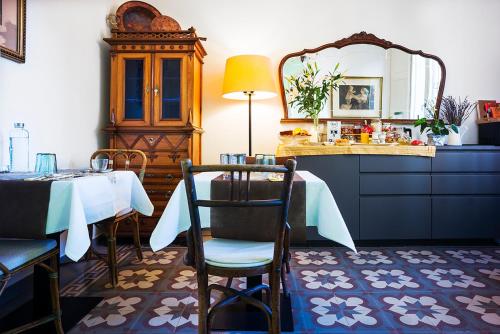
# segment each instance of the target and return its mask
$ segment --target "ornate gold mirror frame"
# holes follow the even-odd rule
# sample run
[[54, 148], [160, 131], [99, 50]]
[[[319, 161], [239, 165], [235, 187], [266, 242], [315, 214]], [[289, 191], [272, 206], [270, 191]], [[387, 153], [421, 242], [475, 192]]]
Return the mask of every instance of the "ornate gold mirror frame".
[[[330, 43], [321, 46], [313, 49], [306, 49], [286, 55], [281, 61], [279, 67], [279, 80], [280, 90], [284, 112], [284, 117], [280, 122], [285, 123], [312, 122], [312, 119], [300, 118], [288, 118], [288, 110], [283, 79], [283, 68], [286, 61], [293, 57], [299, 57], [308, 54], [312, 54], [328, 48], [335, 48], [340, 49], [347, 46], [359, 44], [365, 44], [377, 46], [387, 49], [394, 48], [412, 55], [418, 55], [435, 60], [439, 65], [441, 69], [441, 79], [436, 99], [436, 111], [438, 111], [441, 104], [446, 78], [446, 69], [442, 60], [437, 56], [425, 53], [420, 50], [412, 50], [399, 44], [395, 44], [384, 39], [381, 39], [372, 34], [363, 31], [346, 38]], [[362, 119], [346, 118], [321, 118], [320, 121], [336, 120], [345, 121], [351, 123], [357, 123], [362, 122]], [[382, 119], [382, 121], [388, 121], [395, 123], [409, 124], [415, 121], [411, 119]]]

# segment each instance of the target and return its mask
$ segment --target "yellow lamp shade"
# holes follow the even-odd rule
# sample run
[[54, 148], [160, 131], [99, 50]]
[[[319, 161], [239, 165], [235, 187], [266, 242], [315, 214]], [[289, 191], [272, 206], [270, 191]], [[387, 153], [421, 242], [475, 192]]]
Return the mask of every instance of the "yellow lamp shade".
[[227, 59], [226, 63], [223, 87], [223, 97], [229, 99], [244, 100], [248, 99], [248, 95], [251, 91], [252, 99], [266, 99], [276, 96], [276, 87], [272, 73], [272, 69], [270, 61], [268, 57], [257, 55], [238, 55]]

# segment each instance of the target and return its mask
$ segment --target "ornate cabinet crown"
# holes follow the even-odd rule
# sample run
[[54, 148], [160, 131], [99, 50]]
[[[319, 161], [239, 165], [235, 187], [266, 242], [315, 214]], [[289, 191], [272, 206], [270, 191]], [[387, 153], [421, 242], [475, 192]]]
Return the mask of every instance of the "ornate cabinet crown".
[[108, 15], [108, 22], [111, 27], [112, 36], [103, 40], [110, 45], [110, 100], [109, 123], [105, 130], [108, 135], [110, 148], [140, 149], [145, 152], [148, 162], [144, 183], [147, 192], [155, 206], [154, 218], [143, 218], [141, 233], [146, 235], [151, 232], [168, 201], [176, 185], [181, 180], [180, 159], [190, 158], [196, 164], [201, 163], [201, 138], [202, 74], [203, 58], [206, 54], [201, 42], [206, 39], [197, 36], [195, 29], [182, 30], [178, 22], [171, 17], [162, 15], [155, 7], [140, 1], [129, 1], [120, 6], [115, 15]]

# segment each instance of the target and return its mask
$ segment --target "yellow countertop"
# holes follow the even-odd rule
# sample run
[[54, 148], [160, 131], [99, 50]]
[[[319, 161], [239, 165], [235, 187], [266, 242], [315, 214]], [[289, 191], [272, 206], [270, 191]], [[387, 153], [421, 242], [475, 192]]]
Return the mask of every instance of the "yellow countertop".
[[332, 155], [349, 154], [372, 155], [399, 155], [412, 156], [435, 157], [436, 151], [436, 146], [395, 145], [366, 144], [345, 146], [335, 145], [310, 144], [302, 145], [286, 145], [280, 144], [276, 151], [276, 156], [293, 156], [316, 155]]

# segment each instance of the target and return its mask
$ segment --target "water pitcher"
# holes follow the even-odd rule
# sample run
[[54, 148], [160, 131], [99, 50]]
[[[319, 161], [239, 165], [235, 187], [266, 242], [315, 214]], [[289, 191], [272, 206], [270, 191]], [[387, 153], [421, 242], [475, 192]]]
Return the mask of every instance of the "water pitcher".
[[9, 137], [9, 141], [10, 171], [17, 172], [24, 172], [29, 171], [29, 132], [24, 127], [24, 123], [14, 123], [14, 127], [11, 131]]

